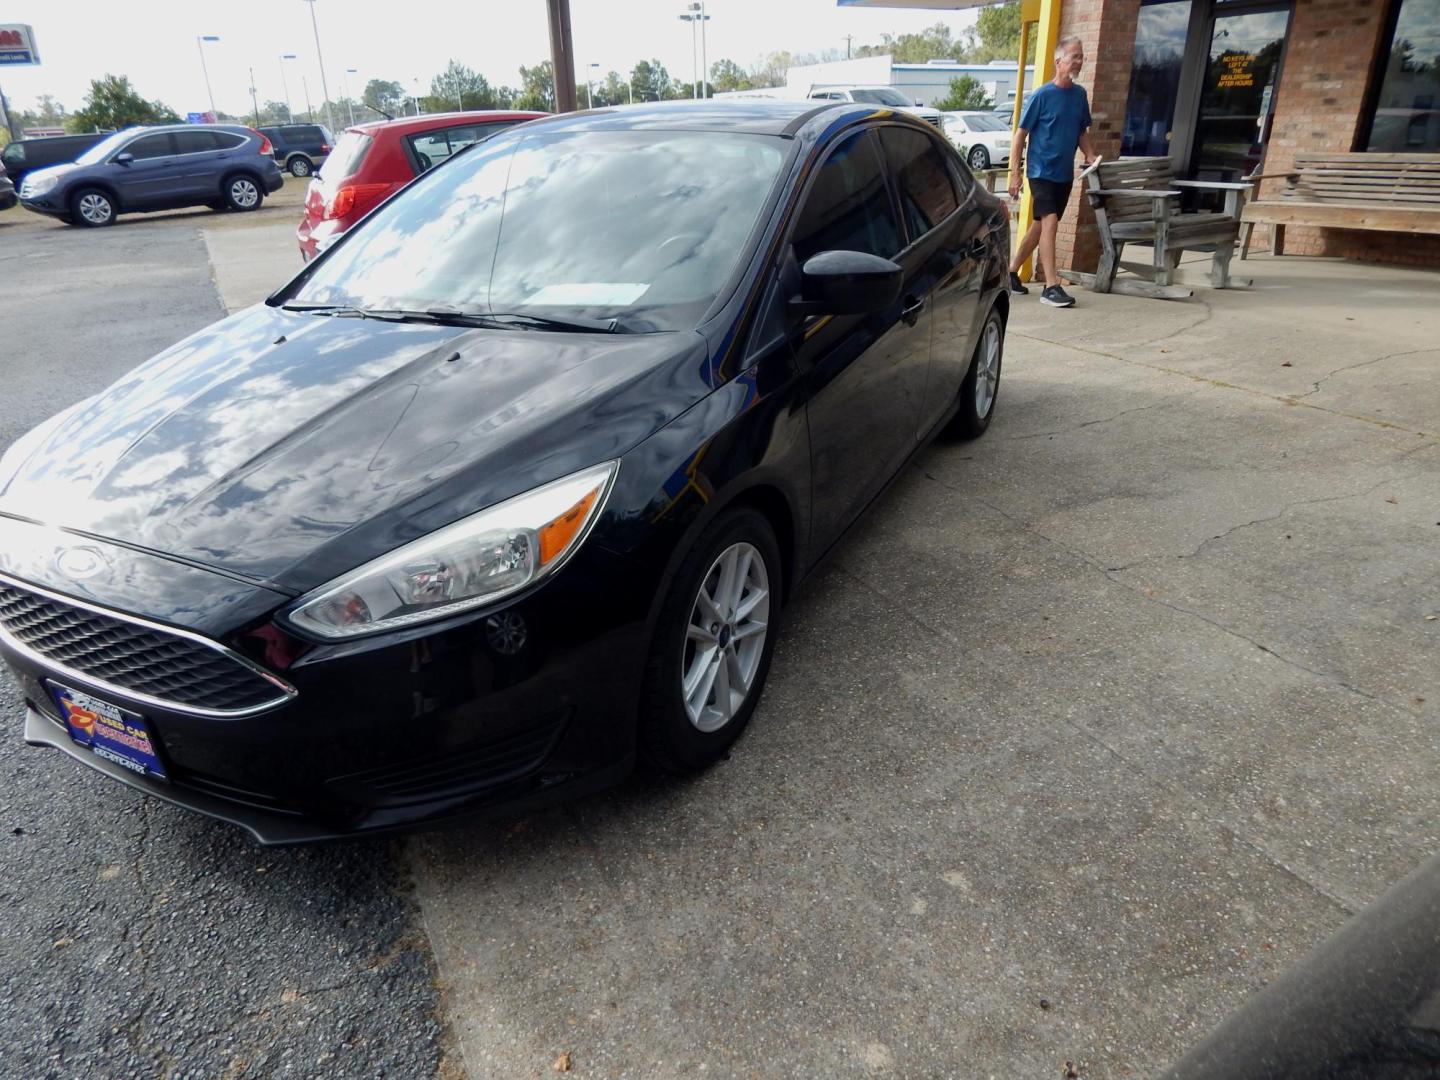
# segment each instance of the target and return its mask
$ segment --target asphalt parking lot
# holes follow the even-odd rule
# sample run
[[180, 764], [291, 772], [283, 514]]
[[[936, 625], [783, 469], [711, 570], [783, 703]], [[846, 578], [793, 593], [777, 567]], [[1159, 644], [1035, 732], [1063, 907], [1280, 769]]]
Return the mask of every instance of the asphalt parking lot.
[[[575, 1075], [1011, 1077], [1153, 1075], [1259, 987], [1436, 849], [1440, 802], [1440, 586], [1440, 326], [1432, 273], [1304, 259], [1252, 260], [1255, 287], [1170, 303], [1084, 293], [1073, 312], [1016, 302], [996, 422], [984, 440], [928, 448], [791, 608], [763, 704], [731, 759], [686, 784], [635, 780], [613, 793], [499, 825], [462, 826], [396, 841], [260, 852], [232, 830], [145, 800], [19, 741], [20, 707], [11, 683], [0, 680], [5, 726], [0, 953], [0, 1074], [543, 1077], [567, 1053]], [[0, 444], [183, 335], [262, 295], [299, 265], [289, 238], [301, 187], [293, 183], [256, 215], [167, 214], [84, 233], [12, 211], [0, 216], [0, 263], [7, 285]]]

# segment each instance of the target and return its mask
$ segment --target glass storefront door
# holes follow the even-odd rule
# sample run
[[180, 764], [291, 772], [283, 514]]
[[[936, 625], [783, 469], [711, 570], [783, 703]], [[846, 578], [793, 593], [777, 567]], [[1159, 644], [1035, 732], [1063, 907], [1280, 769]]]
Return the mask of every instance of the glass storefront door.
[[1137, 22], [1135, 46], [1121, 152], [1122, 156], [1168, 156], [1171, 150], [1170, 143], [1186, 48], [1187, 29], [1191, 19], [1192, 0], [1142, 0]]
[[1283, 48], [1290, 17], [1290, 3], [1230, 11], [1217, 4], [1200, 91], [1189, 174], [1196, 179], [1239, 181], [1259, 164], [1270, 132]]

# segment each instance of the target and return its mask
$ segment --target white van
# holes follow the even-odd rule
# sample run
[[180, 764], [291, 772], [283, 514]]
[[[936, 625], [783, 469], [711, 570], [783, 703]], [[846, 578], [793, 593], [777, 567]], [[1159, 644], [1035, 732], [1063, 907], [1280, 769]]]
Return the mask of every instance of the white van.
[[941, 124], [940, 112], [932, 107], [923, 106], [909, 98], [895, 86], [818, 85], [813, 87], [807, 96], [812, 99], [847, 101], [871, 104], [909, 113], [919, 117], [939, 128]]

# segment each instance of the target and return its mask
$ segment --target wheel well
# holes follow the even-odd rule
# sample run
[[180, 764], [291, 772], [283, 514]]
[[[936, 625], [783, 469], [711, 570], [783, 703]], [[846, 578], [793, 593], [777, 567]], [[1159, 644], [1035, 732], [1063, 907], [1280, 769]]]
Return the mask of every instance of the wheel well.
[[788, 601], [794, 587], [795, 549], [796, 531], [792, 512], [787, 500], [778, 489], [765, 485], [748, 488], [725, 507], [748, 506], [754, 508], [765, 516], [774, 530], [781, 555], [783, 588], [782, 603]]
[[285, 160], [287, 165], [296, 158], [302, 158], [313, 165], [313, 159], [306, 151], [292, 151], [287, 154]]
[[67, 194], [65, 205], [72, 208], [79, 194], [87, 190], [98, 190], [109, 198], [116, 209], [120, 209], [120, 200], [116, 191], [111, 185], [102, 181], [91, 182], [87, 181], [78, 185]]
[[1010, 302], [1008, 292], [1002, 291], [997, 294], [993, 307], [1001, 313], [1002, 325], [1008, 326], [1008, 319]]

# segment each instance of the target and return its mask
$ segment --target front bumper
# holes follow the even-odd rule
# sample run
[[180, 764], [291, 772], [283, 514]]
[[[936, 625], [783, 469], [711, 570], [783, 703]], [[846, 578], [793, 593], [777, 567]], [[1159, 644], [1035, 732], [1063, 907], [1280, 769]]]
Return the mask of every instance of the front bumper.
[[18, 196], [12, 188], [8, 190], [0, 190], [0, 211], [7, 210], [15, 206], [18, 202]]
[[[597, 581], [613, 584], [624, 575], [616, 565], [583, 567], [579, 558], [568, 570], [507, 609], [430, 629], [343, 644], [311, 645], [281, 636], [267, 617], [216, 640], [281, 676], [298, 693], [291, 699], [253, 715], [223, 717], [183, 711], [130, 695], [0, 637], [0, 653], [14, 672], [26, 703], [25, 742], [57, 749], [116, 780], [169, 802], [244, 827], [262, 844], [299, 843], [416, 826], [464, 815], [517, 811], [587, 793], [615, 782], [632, 768], [644, 609], [596, 602]], [[72, 687], [143, 717], [169, 780], [129, 772], [73, 742], [47, 684]], [[609, 613], [587, 619], [585, 611]]]
[[52, 194], [39, 197], [20, 197], [19, 202], [24, 208], [33, 212], [51, 216], [59, 216], [67, 213], [63, 203]]

